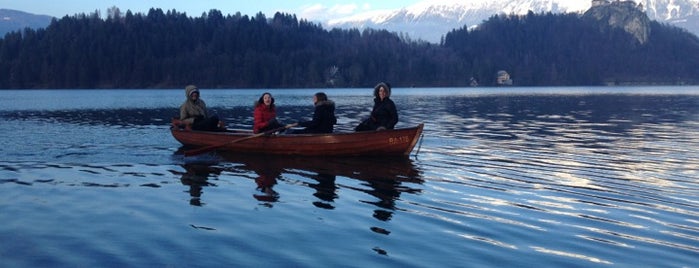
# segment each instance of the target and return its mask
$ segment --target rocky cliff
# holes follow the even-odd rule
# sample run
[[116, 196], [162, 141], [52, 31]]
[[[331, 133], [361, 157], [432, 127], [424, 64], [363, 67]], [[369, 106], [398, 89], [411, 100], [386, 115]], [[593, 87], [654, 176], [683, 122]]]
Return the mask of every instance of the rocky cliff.
[[650, 35], [651, 29], [650, 25], [651, 21], [644, 11], [642, 6], [638, 5], [632, 1], [614, 1], [606, 4], [594, 6], [592, 7], [584, 13], [583, 18], [597, 20], [600, 24], [601, 30], [607, 30], [610, 28], [615, 28], [622, 29], [635, 37], [640, 44], [643, 44], [647, 42]]

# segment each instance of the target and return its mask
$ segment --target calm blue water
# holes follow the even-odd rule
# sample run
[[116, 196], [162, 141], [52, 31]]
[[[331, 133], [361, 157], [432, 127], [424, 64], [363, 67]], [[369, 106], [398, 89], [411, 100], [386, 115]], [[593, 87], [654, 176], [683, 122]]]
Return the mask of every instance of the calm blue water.
[[[699, 87], [601, 87], [597, 88], [443, 88], [395, 89], [393, 98], [399, 108], [400, 128], [425, 122], [425, 136], [409, 159], [271, 157], [228, 154], [212, 154], [183, 158], [179, 144], [169, 135], [168, 124], [184, 97], [184, 90], [116, 90], [0, 91], [0, 212], [0, 267], [232, 267], [678, 267], [696, 267], [699, 250]], [[202, 90], [202, 99], [233, 128], [251, 128], [252, 105], [262, 90]], [[369, 113], [371, 90], [334, 89], [325, 91], [337, 103], [338, 131], [348, 131]], [[271, 90], [279, 107], [281, 122], [292, 122], [310, 116], [313, 90]]]

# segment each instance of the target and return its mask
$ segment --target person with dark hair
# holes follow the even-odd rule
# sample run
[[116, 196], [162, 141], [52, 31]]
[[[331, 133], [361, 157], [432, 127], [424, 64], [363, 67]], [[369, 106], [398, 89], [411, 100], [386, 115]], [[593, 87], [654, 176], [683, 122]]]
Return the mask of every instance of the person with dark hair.
[[323, 92], [314, 93], [313, 99], [314, 107], [314, 111], [312, 120], [298, 122], [298, 125], [306, 128], [298, 130], [294, 130], [292, 133], [296, 134], [305, 133], [333, 133], [333, 126], [337, 123], [337, 119], [335, 115], [335, 103], [328, 99], [327, 95]]
[[264, 92], [255, 104], [254, 113], [253, 133], [259, 133], [279, 128], [284, 126], [276, 120], [276, 108], [274, 104], [274, 99], [270, 92]]
[[374, 105], [370, 117], [360, 123], [355, 129], [355, 131], [370, 131], [377, 130], [394, 129], [394, 128], [398, 121], [397, 109], [394, 102], [390, 98], [391, 92], [391, 88], [389, 84], [384, 82], [381, 82], [374, 87]]
[[217, 115], [208, 116], [208, 113], [205, 102], [201, 99], [199, 89], [194, 85], [188, 85], [185, 89], [187, 98], [180, 108], [180, 112], [179, 123], [185, 125], [193, 130], [214, 131], [225, 129], [224, 123], [220, 121]]

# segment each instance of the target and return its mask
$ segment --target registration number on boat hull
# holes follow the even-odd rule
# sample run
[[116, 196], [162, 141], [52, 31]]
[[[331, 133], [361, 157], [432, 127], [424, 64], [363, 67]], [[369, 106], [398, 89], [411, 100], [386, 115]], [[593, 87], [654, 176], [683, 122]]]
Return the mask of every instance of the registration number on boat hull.
[[410, 140], [411, 139], [407, 136], [400, 136], [398, 137], [390, 137], [389, 140], [389, 144], [395, 144], [408, 143]]

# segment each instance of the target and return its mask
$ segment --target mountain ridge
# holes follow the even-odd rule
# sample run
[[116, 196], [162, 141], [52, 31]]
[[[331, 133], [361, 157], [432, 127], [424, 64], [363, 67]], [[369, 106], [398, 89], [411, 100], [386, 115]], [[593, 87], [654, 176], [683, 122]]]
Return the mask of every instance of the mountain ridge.
[[[524, 15], [531, 11], [535, 13], [585, 13], [592, 5], [592, 0], [477, 0], [464, 3], [457, 0], [446, 0], [436, 2], [432, 1], [423, 1], [400, 9], [379, 11], [342, 18], [333, 19], [321, 23], [330, 28], [373, 28], [405, 33], [410, 37], [420, 39], [434, 43], [439, 43], [442, 37], [449, 31], [467, 26], [474, 27], [493, 15], [504, 14]], [[621, 1], [625, 2], [633, 2], [642, 5], [650, 19], [684, 28], [699, 36], [699, 0], [643, 0], [641, 1]]]
[[[456, 0], [425, 1], [397, 9], [372, 11], [351, 16], [327, 20], [318, 22], [327, 28], [340, 28], [345, 29], [354, 28], [363, 29], [367, 28], [384, 29], [393, 32], [405, 33], [409, 38], [422, 40], [433, 43], [438, 43], [449, 31], [465, 27], [474, 27], [491, 17], [495, 15], [508, 14], [523, 15], [531, 11], [535, 13], [583, 13], [591, 7], [593, 1], [587, 0], [474, 0], [467, 2]], [[648, 17], [652, 20], [676, 26], [687, 30], [695, 35], [699, 36], [699, 0], [641, 0], [632, 2], [642, 4]], [[8, 32], [20, 30], [27, 27], [34, 29], [47, 27], [53, 17], [45, 15], [38, 15], [10, 9], [0, 9], [0, 37]]]
[[24, 28], [30, 28], [34, 29], [47, 27], [50, 23], [53, 17], [46, 15], [38, 15], [25, 12], [17, 10], [8, 9], [4, 9], [0, 8], [0, 37], [4, 36], [8, 32], [20, 30]]

